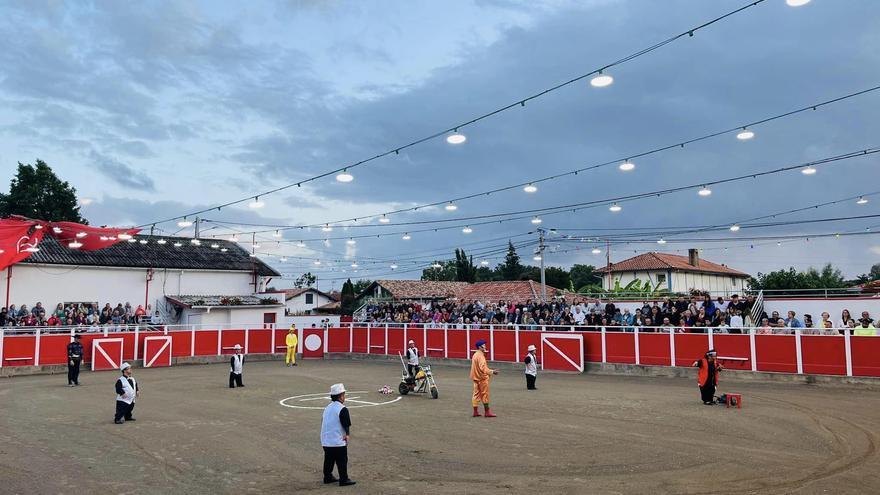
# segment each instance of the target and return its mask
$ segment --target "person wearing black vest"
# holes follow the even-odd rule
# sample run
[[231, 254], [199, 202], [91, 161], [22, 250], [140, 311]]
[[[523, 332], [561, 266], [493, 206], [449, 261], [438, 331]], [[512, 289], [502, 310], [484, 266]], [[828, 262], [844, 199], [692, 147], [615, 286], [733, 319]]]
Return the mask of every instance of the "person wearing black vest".
[[79, 386], [78, 378], [80, 370], [80, 366], [83, 355], [83, 347], [80, 341], [81, 337], [80, 335], [75, 335], [74, 340], [67, 345], [68, 371], [68, 387]]
[[[338, 482], [340, 486], [349, 486], [357, 483], [348, 477], [347, 466], [347, 446], [349, 439], [351, 423], [348, 409], [344, 406], [346, 390], [341, 382], [330, 387], [330, 404], [324, 409], [321, 428], [321, 443], [324, 451], [323, 474], [323, 482], [326, 484]], [[339, 479], [333, 476], [334, 465], [338, 468]]]
[[234, 349], [234, 353], [231, 358], [230, 365], [229, 388], [235, 388], [236, 384], [239, 387], [244, 387], [242, 378], [243, 360], [243, 356], [241, 353], [242, 348], [240, 344], [235, 344]]
[[136, 400], [140, 392], [138, 383], [131, 375], [131, 365], [127, 362], [122, 364], [121, 368], [122, 374], [116, 381], [115, 390], [117, 395], [116, 402], [116, 411], [113, 423], [122, 424], [126, 421], [135, 421], [132, 415]]

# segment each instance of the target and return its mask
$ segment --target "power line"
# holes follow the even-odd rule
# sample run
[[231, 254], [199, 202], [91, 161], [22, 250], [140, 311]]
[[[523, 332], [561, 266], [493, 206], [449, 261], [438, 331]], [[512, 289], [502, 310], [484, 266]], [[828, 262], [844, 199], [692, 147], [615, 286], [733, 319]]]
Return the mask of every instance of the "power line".
[[568, 86], [592, 76], [645, 55], [673, 42], [686, 37], [693, 37], [695, 33], [725, 19], [764, 2], [766, 0], [757, 0], [712, 19], [678, 34], [672, 36], [603, 66], [560, 83], [501, 107], [411, 142], [388, 150], [375, 155], [323, 173], [240, 199], [182, 215], [151, 222], [138, 226], [144, 227], [185, 218], [239, 204], [252, 199], [257, 200], [260, 196], [265, 196], [320, 179], [341, 172], [345, 173], [349, 170], [369, 163], [384, 157], [398, 154], [402, 151], [442, 136], [457, 132], [462, 129], [511, 109], [524, 106], [526, 103]]

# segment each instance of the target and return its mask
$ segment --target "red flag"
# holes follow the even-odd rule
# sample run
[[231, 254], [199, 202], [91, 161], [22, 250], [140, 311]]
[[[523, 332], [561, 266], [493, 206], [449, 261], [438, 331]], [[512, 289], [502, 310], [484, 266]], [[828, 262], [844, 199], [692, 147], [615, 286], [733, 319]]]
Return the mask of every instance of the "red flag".
[[74, 249], [92, 251], [111, 246], [132, 236], [140, 231], [140, 229], [108, 228], [99, 228], [72, 222], [47, 222], [46, 227], [47, 233], [57, 239], [61, 245]]
[[16, 219], [1, 219], [0, 224], [0, 271], [26, 258], [39, 249], [39, 245], [46, 230], [39, 222]]

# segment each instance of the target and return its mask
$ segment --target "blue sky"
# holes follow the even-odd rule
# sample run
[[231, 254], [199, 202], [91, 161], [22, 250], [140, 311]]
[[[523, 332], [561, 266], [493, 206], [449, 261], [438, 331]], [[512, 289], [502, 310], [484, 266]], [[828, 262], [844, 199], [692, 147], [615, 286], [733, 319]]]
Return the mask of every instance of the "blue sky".
[[[0, 176], [11, 176], [16, 163], [44, 159], [84, 197], [94, 200], [82, 210], [92, 224], [139, 225], [240, 198], [343, 166], [440, 130], [595, 68], [747, 3], [742, 1], [646, 0], [483, 2], [139, 2], [6, 2], [0, 9], [0, 106]], [[208, 235], [231, 232], [237, 222], [288, 225], [314, 224], [444, 200], [602, 162], [773, 115], [880, 84], [880, 7], [872, 0], [815, 0], [800, 9], [786, 6], [784, 0], [771, 0], [613, 70], [615, 84], [599, 90], [581, 82], [468, 128], [466, 144], [452, 147], [439, 139], [351, 171], [356, 180], [342, 185], [331, 177], [263, 198], [265, 208], [231, 207], [204, 216], [214, 221]], [[880, 91], [756, 128], [756, 138], [744, 143], [729, 135], [641, 159], [629, 174], [609, 167], [541, 184], [535, 195], [515, 190], [461, 202], [454, 214], [435, 207], [395, 216], [392, 225], [333, 230], [332, 236], [403, 231], [393, 223], [471, 216], [609, 198], [750, 173], [880, 145]], [[543, 226], [574, 234], [590, 229], [722, 224], [880, 190], [878, 158], [868, 157], [837, 163], [810, 177], [793, 172], [716, 187], [708, 199], [689, 191], [630, 203], [613, 215], [604, 206], [545, 218]], [[417, 277], [420, 271], [389, 270], [393, 260], [428, 260], [461, 245], [472, 250], [536, 238], [528, 219], [475, 227], [472, 235], [453, 230], [359, 240], [353, 247], [342, 240], [308, 241], [303, 249], [263, 233], [259, 253], [285, 273], [320, 272], [322, 288], [340, 287], [339, 277]], [[831, 261], [853, 277], [880, 259], [880, 242], [875, 236], [755, 243], [749, 236], [853, 231], [880, 224], [880, 218], [727, 232], [728, 243], [648, 243], [614, 246], [613, 261], [649, 250], [704, 249], [704, 257], [754, 274], [792, 265], [800, 269]], [[550, 237], [549, 265], [602, 264], [605, 256], [591, 254], [592, 244], [557, 241]], [[853, 201], [778, 218], [788, 220], [877, 214], [880, 194], [861, 206]], [[331, 237], [314, 229], [285, 232], [283, 239]], [[179, 231], [172, 222], [156, 226], [166, 233]], [[530, 260], [531, 247], [520, 254]]]

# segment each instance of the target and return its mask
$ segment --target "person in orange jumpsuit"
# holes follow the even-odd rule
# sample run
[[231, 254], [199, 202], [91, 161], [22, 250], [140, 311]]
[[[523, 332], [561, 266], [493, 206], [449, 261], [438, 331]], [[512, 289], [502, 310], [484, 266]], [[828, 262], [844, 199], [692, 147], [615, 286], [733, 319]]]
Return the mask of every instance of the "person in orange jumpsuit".
[[699, 368], [698, 375], [698, 384], [700, 389], [702, 402], [706, 405], [714, 405], [714, 395], [718, 381], [718, 373], [724, 369], [716, 359], [717, 353], [713, 348], [705, 353], [704, 358], [693, 362], [693, 366]]
[[486, 355], [487, 351], [485, 340], [481, 339], [476, 342], [476, 351], [472, 359], [472, 364], [470, 373], [470, 377], [473, 382], [473, 395], [472, 399], [473, 413], [473, 417], [480, 417], [478, 406], [482, 402], [485, 412], [485, 418], [496, 417], [491, 411], [489, 402], [490, 398], [490, 379], [492, 375], [497, 375], [499, 371], [488, 368]]

